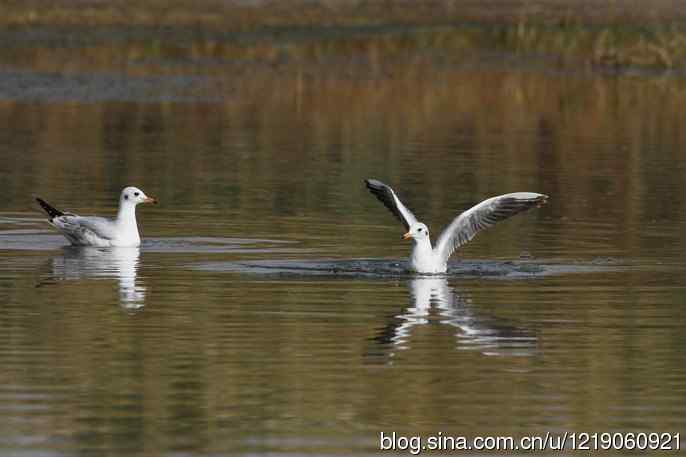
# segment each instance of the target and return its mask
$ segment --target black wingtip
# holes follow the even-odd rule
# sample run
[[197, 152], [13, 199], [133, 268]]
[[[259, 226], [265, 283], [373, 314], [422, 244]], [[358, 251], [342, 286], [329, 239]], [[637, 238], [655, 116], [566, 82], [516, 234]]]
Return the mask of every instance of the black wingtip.
[[365, 179], [364, 181], [367, 188], [371, 190], [380, 190], [385, 188], [386, 187], [382, 182], [375, 179]]
[[372, 193], [380, 197], [387, 192], [387, 186], [381, 182], [375, 179], [365, 179], [364, 181], [367, 189]]
[[542, 193], [538, 199], [536, 206], [539, 207], [539, 208], [548, 203], [549, 196]]
[[36, 197], [36, 200], [43, 209], [47, 213], [51, 220], [56, 217], [62, 216], [64, 213], [58, 210], [50, 205], [39, 197]]

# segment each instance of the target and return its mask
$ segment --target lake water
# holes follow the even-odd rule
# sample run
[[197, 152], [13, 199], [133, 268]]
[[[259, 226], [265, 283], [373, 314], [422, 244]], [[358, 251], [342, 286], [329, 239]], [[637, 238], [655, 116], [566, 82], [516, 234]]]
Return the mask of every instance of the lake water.
[[[373, 28], [310, 31], [279, 29], [257, 34], [185, 29], [44, 27], [3, 29], [0, 56], [0, 307], [0, 453], [4, 456], [69, 456], [368, 455], [378, 453], [379, 432], [411, 435], [514, 436], [571, 432], [678, 432], [686, 429], [686, 320], [686, 166], [686, 79], [678, 75], [561, 68], [544, 56], [526, 57], [471, 49], [465, 31], [442, 28]], [[369, 176], [388, 182], [435, 234], [461, 211], [489, 196], [521, 190], [550, 194], [550, 202], [481, 234], [457, 253], [447, 277], [416, 277], [403, 270], [410, 246], [401, 241], [402, 227], [362, 185]], [[140, 249], [76, 250], [50, 228], [32, 198], [38, 195], [62, 209], [88, 214], [112, 214], [122, 186], [136, 184], [162, 203], [139, 208], [138, 218], [144, 242]]]

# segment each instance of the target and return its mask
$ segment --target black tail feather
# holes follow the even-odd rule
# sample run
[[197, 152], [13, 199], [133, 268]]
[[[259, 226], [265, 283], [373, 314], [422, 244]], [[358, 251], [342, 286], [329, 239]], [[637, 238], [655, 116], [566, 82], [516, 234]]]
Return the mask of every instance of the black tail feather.
[[36, 200], [49, 216], [51, 221], [54, 217], [58, 217], [64, 215], [64, 213], [58, 210], [50, 205], [39, 197], [36, 197]]

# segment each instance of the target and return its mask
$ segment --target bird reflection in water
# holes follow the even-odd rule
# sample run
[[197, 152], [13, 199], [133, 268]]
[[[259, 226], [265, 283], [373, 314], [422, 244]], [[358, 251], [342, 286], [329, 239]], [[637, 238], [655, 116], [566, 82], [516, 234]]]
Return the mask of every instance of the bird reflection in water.
[[435, 323], [447, 325], [454, 327], [458, 350], [476, 350], [485, 355], [512, 356], [530, 356], [535, 354], [537, 347], [537, 339], [535, 331], [514, 326], [500, 319], [490, 316], [480, 316], [473, 307], [469, 299], [460, 295], [449, 286], [446, 277], [417, 277], [409, 281], [410, 306], [400, 314], [392, 316], [387, 324], [373, 340], [380, 344], [384, 356], [392, 357], [400, 350], [408, 350], [411, 346], [411, 339], [414, 327]]
[[[117, 279], [119, 283], [119, 305], [128, 312], [134, 312], [144, 309], [146, 288], [137, 279], [139, 265], [140, 249], [136, 247], [120, 248], [108, 248], [74, 247], [63, 247], [63, 255], [52, 258], [52, 273], [50, 279], [57, 281], [66, 280], [105, 279]], [[46, 285], [45, 281], [40, 285]]]

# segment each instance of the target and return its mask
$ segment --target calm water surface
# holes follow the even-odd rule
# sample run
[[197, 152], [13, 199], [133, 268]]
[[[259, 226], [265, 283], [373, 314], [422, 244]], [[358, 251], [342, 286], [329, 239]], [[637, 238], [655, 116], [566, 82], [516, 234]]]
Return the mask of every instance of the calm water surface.
[[[281, 30], [244, 35], [183, 29], [43, 29], [4, 29], [0, 63], [0, 185], [0, 453], [4, 456], [163, 456], [376, 454], [379, 433], [519, 436], [546, 432], [641, 431], [678, 432], [686, 429], [685, 307], [686, 255], [685, 79], [674, 75], [628, 74], [603, 75], [582, 69], [558, 70], [550, 62], [474, 52], [458, 29], [375, 29], [330, 33]], [[434, 278], [408, 275], [402, 268], [410, 247], [399, 240], [403, 228], [361, 185], [368, 176], [387, 181], [436, 233], [460, 211], [491, 195], [523, 190], [550, 194], [550, 204], [500, 224], [460, 250], [449, 276]], [[39, 194], [58, 207], [82, 213], [112, 214], [121, 187], [133, 183], [161, 200], [160, 206], [138, 208], [144, 243], [140, 249], [73, 250], [48, 227], [31, 197]]]

